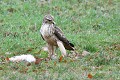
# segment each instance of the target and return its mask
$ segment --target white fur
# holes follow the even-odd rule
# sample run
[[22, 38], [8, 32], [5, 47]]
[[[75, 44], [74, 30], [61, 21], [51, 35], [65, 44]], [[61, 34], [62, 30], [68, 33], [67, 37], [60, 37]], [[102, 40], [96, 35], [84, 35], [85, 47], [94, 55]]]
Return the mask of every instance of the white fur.
[[9, 58], [9, 61], [15, 62], [24, 61], [31, 62], [35, 62], [36, 60], [33, 55], [28, 54], [26, 55], [22, 54], [24, 55], [16, 56]]

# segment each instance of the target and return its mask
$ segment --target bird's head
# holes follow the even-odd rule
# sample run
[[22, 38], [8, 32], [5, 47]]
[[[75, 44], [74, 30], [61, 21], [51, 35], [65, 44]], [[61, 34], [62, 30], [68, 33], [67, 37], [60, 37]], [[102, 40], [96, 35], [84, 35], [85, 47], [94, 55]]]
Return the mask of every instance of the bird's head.
[[54, 19], [54, 17], [52, 15], [48, 14], [44, 16], [43, 23], [54, 24], [55, 24]]

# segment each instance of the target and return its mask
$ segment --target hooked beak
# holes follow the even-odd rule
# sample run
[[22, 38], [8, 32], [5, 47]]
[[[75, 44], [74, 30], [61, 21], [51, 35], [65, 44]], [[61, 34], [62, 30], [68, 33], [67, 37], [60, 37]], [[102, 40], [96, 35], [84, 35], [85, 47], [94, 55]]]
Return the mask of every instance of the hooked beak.
[[53, 21], [51, 21], [55, 24], [57, 24]]
[[47, 20], [50, 21], [54, 24], [56, 24], [53, 20], [49, 19]]

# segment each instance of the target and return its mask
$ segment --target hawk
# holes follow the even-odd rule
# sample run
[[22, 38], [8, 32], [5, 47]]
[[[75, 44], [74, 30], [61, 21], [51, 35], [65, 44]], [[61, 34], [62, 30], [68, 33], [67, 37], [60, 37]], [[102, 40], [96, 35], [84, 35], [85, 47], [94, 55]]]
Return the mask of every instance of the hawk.
[[66, 53], [66, 49], [69, 50], [75, 51], [74, 50], [74, 45], [71, 43], [70, 42], [64, 35], [62, 31], [59, 27], [57, 27], [54, 21], [54, 17], [52, 15], [48, 14], [46, 15], [45, 15], [43, 20], [42, 25], [40, 29], [41, 36], [43, 39], [44, 40], [47, 42], [48, 52], [50, 55], [54, 55], [54, 51], [55, 47], [59, 47], [63, 57], [67, 55]]

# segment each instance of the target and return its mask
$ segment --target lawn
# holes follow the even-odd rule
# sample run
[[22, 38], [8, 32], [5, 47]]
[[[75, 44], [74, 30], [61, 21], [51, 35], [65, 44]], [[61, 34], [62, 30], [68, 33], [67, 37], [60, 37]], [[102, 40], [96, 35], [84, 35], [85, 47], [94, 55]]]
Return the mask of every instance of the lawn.
[[[90, 80], [88, 79], [95, 80], [120, 80], [120, 0], [0, 0], [0, 80]], [[11, 62], [7, 62], [5, 59], [16, 55], [27, 54], [31, 54], [40, 58], [45, 58], [47, 53], [40, 49], [45, 45], [45, 41], [43, 41], [40, 35], [39, 30], [41, 26], [44, 15], [49, 13], [54, 16], [57, 27], [58, 25], [62, 29], [65, 35], [75, 46], [77, 52], [81, 55], [83, 51], [87, 51], [91, 54], [85, 56], [81, 56], [75, 60], [69, 57], [64, 58], [60, 62], [59, 58], [61, 55], [59, 49], [56, 50], [58, 58], [54, 60], [47, 61], [43, 60], [38, 64], [33, 63], [30, 65], [24, 62], [15, 63]], [[67, 51], [68, 55], [71, 52]], [[12, 54], [5, 54], [10, 53]]]

